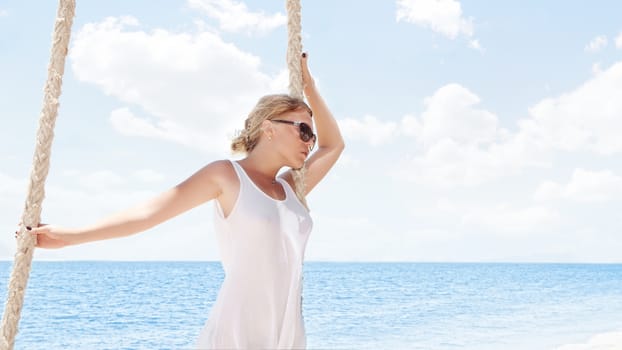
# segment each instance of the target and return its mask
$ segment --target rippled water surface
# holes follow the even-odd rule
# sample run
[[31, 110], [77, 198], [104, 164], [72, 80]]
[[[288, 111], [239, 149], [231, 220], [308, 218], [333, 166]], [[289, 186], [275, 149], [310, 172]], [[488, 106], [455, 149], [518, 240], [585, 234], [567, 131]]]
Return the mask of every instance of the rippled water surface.
[[[622, 328], [622, 265], [574, 264], [436, 264], [414, 263], [321, 263], [307, 262], [305, 266], [303, 306], [309, 349], [551, 349], [566, 343], [581, 342], [595, 334]], [[220, 264], [211, 262], [34, 262], [30, 278], [15, 349], [191, 349], [216, 297], [223, 275]], [[0, 295], [4, 301], [12, 262], [0, 262]], [[255, 315], [260, 323], [261, 315]]]

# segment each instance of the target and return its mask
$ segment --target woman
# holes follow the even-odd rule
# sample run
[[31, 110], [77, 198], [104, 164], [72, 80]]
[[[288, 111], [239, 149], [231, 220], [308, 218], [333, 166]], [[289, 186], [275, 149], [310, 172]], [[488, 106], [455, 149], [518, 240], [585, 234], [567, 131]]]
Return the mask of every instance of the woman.
[[[37, 237], [37, 247], [56, 248], [93, 241], [127, 236], [150, 228], [210, 200], [216, 199], [215, 226], [219, 243], [225, 279], [207, 322], [198, 339], [197, 346], [202, 349], [279, 349], [304, 348], [306, 344], [301, 309], [302, 264], [306, 243], [312, 224], [304, 198], [312, 190], [334, 165], [344, 148], [344, 143], [336, 122], [316, 88], [307, 65], [307, 55], [303, 53], [301, 60], [304, 90], [309, 106], [301, 100], [284, 95], [270, 95], [262, 98], [247, 118], [244, 129], [233, 142], [232, 150], [246, 153], [246, 157], [240, 161], [219, 160], [209, 164], [178, 185], [143, 204], [115, 215], [92, 226], [76, 229], [63, 228], [55, 225], [45, 225], [29, 230]], [[301, 168], [307, 164], [303, 187], [293, 169]], [[314, 119], [319, 139], [313, 132]], [[317, 150], [308, 157], [317, 142]], [[291, 168], [279, 174], [283, 167]]]

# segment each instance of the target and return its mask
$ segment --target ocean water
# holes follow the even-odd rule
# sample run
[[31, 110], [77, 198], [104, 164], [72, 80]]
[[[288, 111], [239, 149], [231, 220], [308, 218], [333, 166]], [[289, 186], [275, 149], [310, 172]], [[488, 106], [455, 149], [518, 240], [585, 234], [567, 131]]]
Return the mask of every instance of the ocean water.
[[[309, 349], [508, 349], [549, 350], [567, 348], [574, 343], [588, 343], [589, 339], [602, 333], [622, 330], [622, 264], [514, 264], [438, 263], [330, 263], [306, 262], [305, 266], [303, 310]], [[33, 263], [15, 349], [191, 349], [214, 301], [223, 278], [220, 263], [210, 262], [37, 262]], [[12, 262], [0, 262], [0, 296], [4, 301]], [[254, 315], [260, 323], [261, 315]]]

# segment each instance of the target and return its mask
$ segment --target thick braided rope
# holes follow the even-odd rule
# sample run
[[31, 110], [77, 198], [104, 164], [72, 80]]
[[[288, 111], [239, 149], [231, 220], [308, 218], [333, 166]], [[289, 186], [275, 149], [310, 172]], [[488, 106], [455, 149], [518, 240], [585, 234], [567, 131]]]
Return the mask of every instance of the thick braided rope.
[[288, 37], [287, 62], [289, 70], [289, 95], [302, 99], [303, 97], [303, 87], [302, 74], [300, 62], [300, 56], [302, 52], [301, 29], [301, 7], [300, 0], [287, 0], [288, 32]]
[[[302, 74], [300, 60], [300, 56], [302, 52], [301, 27], [301, 7], [300, 0], [286, 0], [286, 4], [288, 21], [287, 25], [288, 31], [288, 36], [287, 61], [289, 72], [289, 91], [290, 95], [298, 98], [303, 99], [303, 87]], [[307, 207], [305, 195], [305, 182], [304, 178], [305, 172], [305, 165], [303, 167], [292, 172], [295, 183], [295, 189], [296, 195], [303, 204]]]
[[44, 90], [43, 107], [40, 117], [32, 168], [25, 206], [21, 221], [23, 224], [17, 240], [17, 248], [12, 272], [9, 283], [6, 303], [2, 323], [2, 336], [0, 340], [0, 349], [5, 350], [13, 349], [31, 265], [35, 243], [35, 238], [28, 234], [22, 228], [26, 226], [35, 226], [40, 222], [41, 206], [44, 196], [44, 183], [49, 170], [51, 147], [53, 139], [53, 131], [57, 115], [65, 62], [75, 10], [75, 0], [60, 0], [55, 23], [52, 41], [51, 57], [48, 68], [48, 75]]

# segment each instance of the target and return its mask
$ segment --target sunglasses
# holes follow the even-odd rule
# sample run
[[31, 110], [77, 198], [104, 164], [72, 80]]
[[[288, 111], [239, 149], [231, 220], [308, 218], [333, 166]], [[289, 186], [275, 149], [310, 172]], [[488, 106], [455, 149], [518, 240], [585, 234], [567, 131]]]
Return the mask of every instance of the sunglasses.
[[310, 149], [314, 148], [316, 141], [316, 136], [313, 131], [309, 125], [303, 122], [297, 121], [270, 119], [271, 122], [275, 122], [280, 123], [293, 125], [299, 127], [299, 133], [300, 139], [304, 142], [308, 142], [313, 139], [313, 143]]

